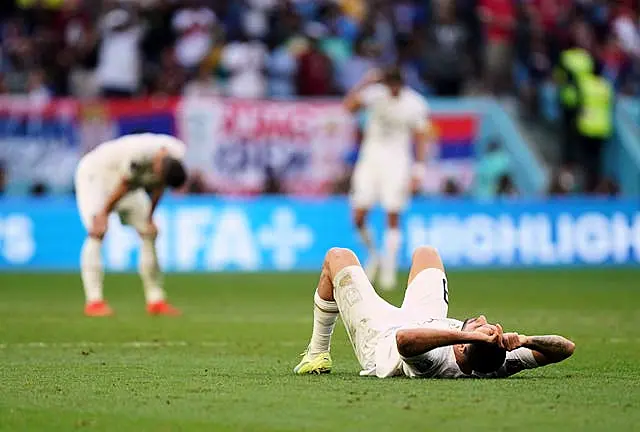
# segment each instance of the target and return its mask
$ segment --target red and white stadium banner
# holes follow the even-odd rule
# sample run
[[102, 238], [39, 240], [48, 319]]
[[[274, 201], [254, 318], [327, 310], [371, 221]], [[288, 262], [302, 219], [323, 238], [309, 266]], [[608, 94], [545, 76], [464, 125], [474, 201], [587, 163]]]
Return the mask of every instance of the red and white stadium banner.
[[346, 172], [345, 158], [355, 144], [355, 122], [338, 101], [275, 101], [196, 99], [183, 99], [176, 109], [176, 130], [178, 137], [184, 140], [188, 147], [188, 163], [191, 168], [201, 172], [211, 188], [224, 193], [239, 194], [251, 194], [262, 192], [267, 176], [267, 168], [271, 168], [280, 181], [285, 192], [296, 194], [324, 194], [331, 191], [332, 184]]

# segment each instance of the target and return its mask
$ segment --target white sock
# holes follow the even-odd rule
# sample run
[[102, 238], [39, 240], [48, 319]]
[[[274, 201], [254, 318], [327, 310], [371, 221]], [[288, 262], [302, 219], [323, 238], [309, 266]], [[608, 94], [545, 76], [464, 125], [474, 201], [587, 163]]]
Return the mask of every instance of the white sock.
[[330, 351], [330, 347], [331, 337], [337, 318], [339, 314], [337, 305], [335, 301], [329, 301], [322, 299], [316, 290], [314, 297], [314, 318], [313, 331], [308, 350], [309, 355], [313, 356]]
[[103, 300], [103, 270], [101, 253], [102, 241], [92, 237], [87, 237], [85, 240], [81, 250], [81, 275], [87, 304]]
[[375, 243], [371, 234], [370, 230], [365, 226], [358, 228], [358, 232], [360, 236], [361, 240], [365, 246], [369, 255], [370, 256], [374, 256], [376, 253], [375, 247]]
[[385, 247], [384, 256], [384, 265], [389, 272], [395, 272], [397, 268], [397, 257], [400, 247], [402, 239], [400, 230], [397, 228], [390, 228], [385, 232], [384, 243], [384, 249]]
[[162, 285], [162, 277], [158, 262], [155, 244], [155, 239], [146, 237], [142, 237], [142, 243], [140, 251], [139, 269], [139, 273], [143, 283], [144, 292], [147, 304], [156, 303], [165, 299], [165, 294]]

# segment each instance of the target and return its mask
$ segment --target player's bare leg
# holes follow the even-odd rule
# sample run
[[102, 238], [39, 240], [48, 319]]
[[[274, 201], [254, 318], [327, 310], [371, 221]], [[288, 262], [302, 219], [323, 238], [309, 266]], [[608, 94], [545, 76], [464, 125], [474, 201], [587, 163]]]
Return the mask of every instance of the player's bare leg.
[[440, 270], [443, 272], [445, 271], [443, 263], [436, 249], [430, 246], [419, 246], [414, 252], [412, 258], [412, 262], [407, 285], [410, 285], [417, 276], [424, 270], [435, 268]]
[[367, 250], [367, 260], [364, 268], [367, 276], [371, 281], [375, 280], [380, 262], [375, 246], [375, 243], [372, 235], [366, 224], [366, 220], [368, 213], [368, 209], [360, 208], [356, 208], [354, 211], [354, 222], [362, 242]]
[[89, 236], [85, 240], [81, 250], [81, 274], [86, 301], [85, 306], [85, 315], [95, 317], [112, 315], [113, 311], [103, 299], [103, 275], [102, 250], [102, 237]]
[[143, 285], [145, 297], [147, 305], [147, 312], [152, 315], [169, 315], [173, 316], [180, 315], [180, 311], [166, 302], [164, 290], [162, 286], [162, 274], [159, 266], [155, 241], [157, 235], [141, 234], [141, 238], [142, 242], [140, 251], [139, 272]]
[[317, 374], [330, 372], [332, 364], [330, 353], [331, 338], [339, 312], [337, 304], [334, 298], [334, 292], [333, 279], [340, 271], [346, 267], [360, 264], [354, 253], [347, 249], [333, 248], [327, 252], [324, 260], [318, 284], [314, 296], [314, 319], [312, 335], [307, 349], [303, 355], [302, 361], [293, 369], [296, 374]]
[[402, 239], [399, 227], [399, 213], [390, 211], [387, 215], [387, 229], [384, 235], [384, 249], [381, 262], [380, 287], [383, 290], [392, 290], [396, 287], [397, 267], [397, 259]]

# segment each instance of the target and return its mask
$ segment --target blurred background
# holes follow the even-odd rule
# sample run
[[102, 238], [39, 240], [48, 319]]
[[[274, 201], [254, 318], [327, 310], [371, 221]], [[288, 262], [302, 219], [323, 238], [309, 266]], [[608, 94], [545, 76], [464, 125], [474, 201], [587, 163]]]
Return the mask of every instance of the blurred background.
[[[79, 157], [103, 141], [141, 130], [177, 135], [188, 145], [189, 184], [158, 211], [163, 265], [170, 270], [308, 270], [318, 267], [325, 249], [337, 245], [359, 249], [350, 221], [347, 194], [366, 116], [351, 117], [342, 110], [339, 99], [372, 68], [399, 63], [407, 84], [427, 96], [438, 137], [429, 154], [427, 179], [403, 221], [405, 265], [414, 246], [430, 242], [443, 250], [444, 261], [460, 267], [629, 264], [640, 259], [640, 18], [637, 0], [171, 0], [21, 0], [0, 2], [0, 269], [76, 270], [82, 234], [73, 199], [73, 176]], [[106, 243], [108, 267], [118, 270], [135, 269], [135, 235], [114, 221]], [[374, 214], [373, 223], [381, 232], [381, 216]]]

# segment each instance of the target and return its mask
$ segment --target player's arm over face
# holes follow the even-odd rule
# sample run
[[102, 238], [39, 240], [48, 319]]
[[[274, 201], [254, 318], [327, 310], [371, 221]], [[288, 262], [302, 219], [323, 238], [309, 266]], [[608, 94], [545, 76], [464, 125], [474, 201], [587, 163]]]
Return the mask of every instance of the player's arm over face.
[[361, 81], [357, 84], [348, 92], [343, 101], [344, 108], [353, 113], [356, 112], [370, 103], [372, 98], [375, 98], [375, 91], [371, 94], [366, 94], [363, 92], [367, 87], [380, 81], [382, 74], [377, 70], [372, 70], [365, 75]]
[[496, 343], [501, 336], [498, 332], [492, 334], [476, 331], [465, 331], [446, 329], [416, 328], [418, 329], [400, 329], [396, 334], [396, 342], [398, 350], [401, 356], [408, 358], [418, 356], [440, 347], [461, 344], [471, 343], [475, 342]]

